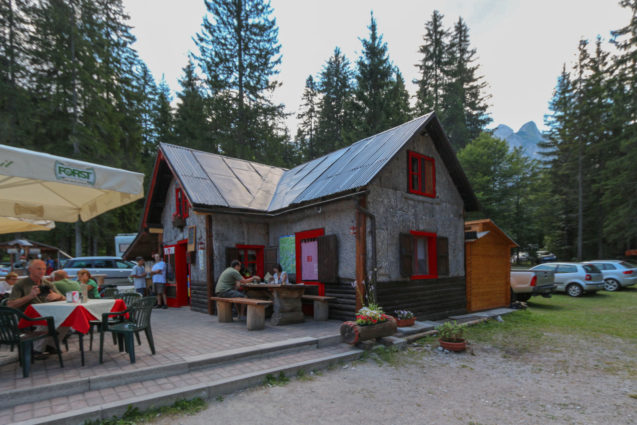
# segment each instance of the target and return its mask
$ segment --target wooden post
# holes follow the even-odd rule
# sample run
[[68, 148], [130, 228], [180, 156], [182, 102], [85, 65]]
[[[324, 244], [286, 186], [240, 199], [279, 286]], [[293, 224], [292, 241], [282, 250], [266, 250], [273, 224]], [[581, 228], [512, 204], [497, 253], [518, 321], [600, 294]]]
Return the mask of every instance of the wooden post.
[[265, 325], [265, 305], [247, 305], [247, 330], [260, 330], [264, 329]]
[[232, 303], [229, 302], [217, 301], [217, 311], [218, 321], [222, 323], [233, 322], [232, 313]]
[[211, 316], [214, 312], [214, 303], [210, 299], [214, 293], [214, 272], [213, 251], [212, 220], [212, 216], [207, 213], [206, 218], [206, 234], [205, 238], [206, 242], [206, 274], [207, 290], [208, 308], [208, 312]]
[[[360, 310], [362, 307], [365, 290], [364, 283], [366, 279], [366, 216], [356, 209], [356, 311]], [[364, 208], [366, 207], [366, 198], [363, 197], [358, 200], [360, 206]]]

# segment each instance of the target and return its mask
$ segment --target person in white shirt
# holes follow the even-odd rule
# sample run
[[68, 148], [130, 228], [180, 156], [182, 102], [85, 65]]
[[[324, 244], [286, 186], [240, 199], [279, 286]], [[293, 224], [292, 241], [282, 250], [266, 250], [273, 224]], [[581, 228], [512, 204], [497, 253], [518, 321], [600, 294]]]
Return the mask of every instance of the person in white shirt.
[[274, 272], [273, 277], [273, 283], [276, 284], [283, 284], [281, 285], [289, 284], [288, 280], [288, 276], [286, 272], [284, 271], [283, 270], [280, 264], [277, 264], [273, 269]]
[[160, 308], [167, 309], [167, 303], [165, 290], [166, 278], [166, 264], [160, 254], [154, 254], [155, 263], [152, 268], [150, 273], [152, 277], [154, 289], [157, 297], [157, 304], [156, 308]]
[[143, 257], [136, 257], [137, 265], [133, 269], [131, 273], [133, 280], [135, 291], [139, 293], [143, 296], [145, 296], [146, 284], [146, 277], [147, 273], [144, 266], [144, 261]]
[[4, 297], [8, 297], [11, 292], [13, 285], [17, 282], [18, 278], [18, 274], [14, 272], [9, 272], [5, 277], [5, 281], [0, 281], [0, 300], [4, 298]]

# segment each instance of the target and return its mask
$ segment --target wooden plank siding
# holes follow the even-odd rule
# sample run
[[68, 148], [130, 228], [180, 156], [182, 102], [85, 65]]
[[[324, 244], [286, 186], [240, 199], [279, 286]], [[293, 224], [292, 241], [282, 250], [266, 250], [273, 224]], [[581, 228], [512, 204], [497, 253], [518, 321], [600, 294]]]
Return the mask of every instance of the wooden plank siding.
[[191, 281], [191, 295], [190, 302], [191, 310], [204, 313], [208, 313], [208, 287], [207, 282], [201, 281]]
[[377, 290], [377, 300], [387, 314], [393, 314], [395, 310], [404, 309], [412, 311], [419, 320], [435, 320], [454, 315], [466, 313], [466, 301], [465, 280], [464, 276], [433, 279], [417, 280], [406, 282], [379, 282]]
[[325, 287], [325, 296], [336, 297], [336, 300], [329, 302], [329, 319], [347, 321], [355, 319], [356, 307], [356, 293], [355, 288], [350, 282], [338, 282], [340, 283], [326, 284]]

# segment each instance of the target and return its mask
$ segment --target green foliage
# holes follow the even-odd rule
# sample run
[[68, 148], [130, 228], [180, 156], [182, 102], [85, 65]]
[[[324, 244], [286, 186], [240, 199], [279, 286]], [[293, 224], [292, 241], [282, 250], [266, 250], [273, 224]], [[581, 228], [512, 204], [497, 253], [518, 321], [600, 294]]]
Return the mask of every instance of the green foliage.
[[131, 425], [152, 422], [161, 416], [182, 415], [192, 415], [206, 409], [206, 403], [201, 397], [189, 400], [178, 400], [172, 405], [149, 409], [141, 411], [136, 407], [128, 406], [126, 411], [121, 418], [114, 417], [110, 419], [91, 421], [86, 421], [84, 425]]
[[416, 97], [416, 108], [418, 115], [434, 111], [438, 114], [450, 140], [456, 150], [463, 148], [469, 141], [477, 137], [491, 121], [488, 112], [488, 96], [484, 92], [488, 84], [478, 74], [478, 67], [476, 63], [476, 49], [470, 47], [469, 29], [463, 19], [459, 18], [452, 31], [444, 28], [443, 21], [444, 16], [435, 9], [430, 20], [425, 25], [425, 34], [419, 50], [423, 57], [418, 65], [420, 76], [415, 82], [418, 86]]
[[264, 380], [263, 385], [270, 386], [283, 386], [289, 383], [290, 379], [287, 377], [283, 371], [281, 371], [278, 376], [275, 376], [271, 374], [267, 374]]
[[448, 321], [436, 327], [440, 339], [444, 341], [451, 342], [459, 342], [463, 341], [464, 337], [464, 327], [460, 325], [455, 321]]

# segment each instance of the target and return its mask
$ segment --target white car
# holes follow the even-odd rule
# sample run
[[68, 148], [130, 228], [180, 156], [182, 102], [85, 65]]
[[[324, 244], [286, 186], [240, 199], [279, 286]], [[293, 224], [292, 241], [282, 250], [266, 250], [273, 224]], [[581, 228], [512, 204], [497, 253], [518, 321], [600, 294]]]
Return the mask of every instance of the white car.
[[595, 260], [586, 262], [588, 264], [592, 264], [601, 270], [604, 279], [606, 291], [614, 292], [624, 287], [635, 285], [637, 282], [637, 265], [632, 264], [625, 261], [617, 260]]
[[569, 262], [562, 262], [558, 263], [552, 262], [541, 264], [530, 269], [533, 270], [547, 270], [555, 272], [556, 291], [566, 292], [570, 296], [575, 297], [579, 297], [585, 292], [594, 292], [604, 289], [604, 282], [601, 271], [595, 265]]
[[97, 257], [76, 257], [69, 260], [64, 264], [64, 269], [71, 277], [75, 277], [80, 269], [87, 269], [92, 275], [99, 274], [105, 275], [104, 284], [126, 285], [130, 285], [129, 278], [135, 263], [124, 260], [120, 257], [108, 256], [101, 256]]

